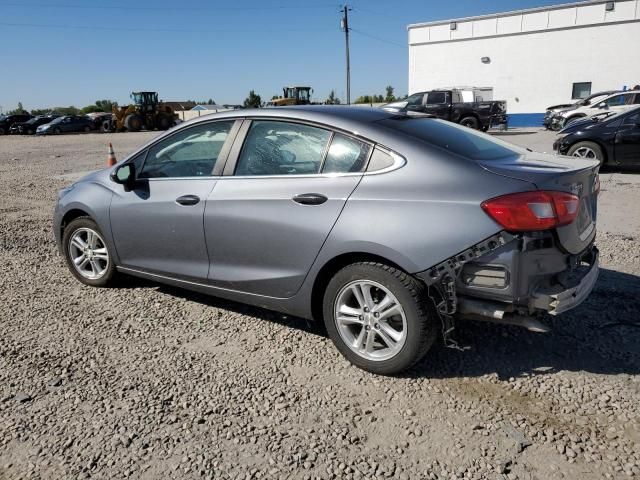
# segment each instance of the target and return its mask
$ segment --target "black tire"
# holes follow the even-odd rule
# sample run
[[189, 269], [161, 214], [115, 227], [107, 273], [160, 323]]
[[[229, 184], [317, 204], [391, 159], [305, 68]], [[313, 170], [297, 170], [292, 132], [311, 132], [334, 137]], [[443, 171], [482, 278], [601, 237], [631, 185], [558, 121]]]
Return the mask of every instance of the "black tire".
[[478, 129], [479, 125], [478, 119], [472, 116], [468, 116], [463, 118], [460, 121], [460, 125], [470, 128], [474, 129]]
[[100, 128], [101, 132], [106, 133], [108, 133], [112, 131], [111, 122], [109, 121], [103, 121]]
[[35, 130], [34, 130], [30, 128], [30, 129], [27, 130], [27, 134], [29, 135], [33, 135], [35, 132]]
[[61, 132], [60, 128], [56, 127], [55, 129], [54, 127], [53, 133], [57, 135], [57, 134], [61, 134]]
[[165, 130], [170, 129], [172, 121], [170, 117], [169, 119], [169, 116], [164, 114], [160, 114], [157, 118], [157, 126], [158, 130]]
[[85, 126], [83, 130], [84, 130], [85, 133], [87, 133], [91, 131], [91, 128], [89, 126]]
[[97, 233], [104, 240], [104, 236], [96, 223], [89, 217], [83, 216], [75, 219], [65, 226], [63, 233], [62, 244], [63, 253], [68, 267], [72, 274], [83, 284], [96, 287], [106, 287], [113, 284], [117, 272], [109, 246], [103, 241], [109, 260], [104, 273], [99, 278], [91, 279], [84, 276], [77, 270], [71, 257], [70, 246], [71, 240], [75, 233], [82, 229], [89, 229]]
[[134, 132], [140, 131], [142, 127], [142, 120], [140, 116], [136, 114], [130, 114], [125, 117], [124, 124], [125, 128], [129, 131]]
[[[390, 375], [399, 373], [411, 367], [423, 357], [433, 344], [440, 329], [435, 310], [428, 296], [425, 285], [405, 272], [381, 263], [369, 262], [351, 264], [338, 271], [330, 281], [324, 293], [323, 306], [323, 318], [328, 333], [336, 348], [355, 366], [375, 374]], [[339, 299], [340, 292], [355, 281], [371, 281], [381, 285], [395, 296], [405, 315], [407, 329], [403, 346], [391, 358], [380, 360], [368, 359], [353, 351], [340, 334], [335, 319], [335, 306]]]
[[[585, 141], [583, 142], [579, 142], [571, 146], [567, 152], [567, 156], [575, 156], [581, 158], [589, 158], [594, 159], [599, 161], [601, 166], [605, 163], [606, 159], [603, 151], [601, 147], [597, 144], [593, 142]], [[589, 152], [593, 152], [593, 156], [587, 153]], [[588, 154], [585, 156], [584, 154]]]
[[5, 129], [2, 127], [0, 127], [0, 135], [5, 135]]
[[484, 132], [487, 132], [489, 130], [489, 126], [487, 125], [484, 126], [480, 129]]

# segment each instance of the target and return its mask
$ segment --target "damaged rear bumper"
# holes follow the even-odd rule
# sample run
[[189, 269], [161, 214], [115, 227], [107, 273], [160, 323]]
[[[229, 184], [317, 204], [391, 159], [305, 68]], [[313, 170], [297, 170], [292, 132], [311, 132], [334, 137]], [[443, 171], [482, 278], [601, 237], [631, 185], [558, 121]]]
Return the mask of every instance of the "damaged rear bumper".
[[430, 294], [437, 301], [438, 311], [443, 322], [445, 336], [454, 329], [454, 317], [460, 316], [495, 322], [520, 325], [534, 331], [548, 330], [538, 319], [542, 313], [557, 315], [577, 306], [585, 300], [594, 287], [598, 276], [598, 249], [592, 244], [578, 255], [570, 254], [557, 247], [555, 235], [550, 231], [512, 235], [502, 232], [439, 264], [426, 271], [416, 273], [436, 295]]
[[588, 267], [583, 268], [584, 276], [578, 276], [576, 285], [566, 289], [559, 285], [555, 288], [535, 292], [532, 297], [532, 306], [537, 309], [545, 310], [552, 315], [557, 315], [567, 311], [579, 305], [586, 299], [593, 289], [596, 283], [599, 272], [599, 253], [596, 247], [593, 247], [589, 253], [590, 258], [586, 259]]

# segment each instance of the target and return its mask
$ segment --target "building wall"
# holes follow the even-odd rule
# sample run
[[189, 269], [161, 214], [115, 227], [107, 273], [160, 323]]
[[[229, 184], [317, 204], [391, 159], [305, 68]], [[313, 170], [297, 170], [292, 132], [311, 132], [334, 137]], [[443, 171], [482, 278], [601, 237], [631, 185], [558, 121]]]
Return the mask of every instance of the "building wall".
[[[457, 20], [457, 29], [451, 30], [449, 21], [409, 26], [409, 93], [450, 86], [467, 85], [482, 87], [493, 87], [493, 99], [507, 101], [511, 125], [539, 125], [547, 105], [571, 102], [572, 86], [574, 82], [592, 82], [592, 91], [630, 88], [640, 83], [640, 0], [617, 0], [614, 12], [605, 12], [605, 2], [595, 1], [561, 7], [553, 7]], [[490, 63], [482, 63], [481, 57], [489, 57]]]

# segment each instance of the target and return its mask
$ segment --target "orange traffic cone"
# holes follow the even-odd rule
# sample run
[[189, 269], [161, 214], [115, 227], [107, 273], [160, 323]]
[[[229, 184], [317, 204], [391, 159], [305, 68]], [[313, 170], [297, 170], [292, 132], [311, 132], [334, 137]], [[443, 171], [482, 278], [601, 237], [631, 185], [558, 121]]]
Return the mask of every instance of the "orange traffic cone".
[[117, 162], [113, 148], [111, 143], [109, 143], [108, 157], [107, 160], [107, 166], [110, 167], [116, 164]]

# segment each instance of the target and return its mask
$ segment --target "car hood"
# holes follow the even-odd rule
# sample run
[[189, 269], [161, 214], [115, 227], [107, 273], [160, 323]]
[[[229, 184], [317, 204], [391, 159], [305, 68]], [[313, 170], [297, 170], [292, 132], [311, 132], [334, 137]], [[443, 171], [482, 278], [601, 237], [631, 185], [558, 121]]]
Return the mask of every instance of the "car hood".
[[551, 110], [556, 111], [574, 109], [577, 107], [573, 104], [558, 104], [560, 105], [555, 105], [547, 107], [547, 110]]
[[598, 120], [592, 117], [586, 117], [586, 118], [578, 120], [572, 122], [566, 127], [559, 131], [558, 134], [564, 134], [573, 133], [579, 130], [583, 130], [600, 124]]

